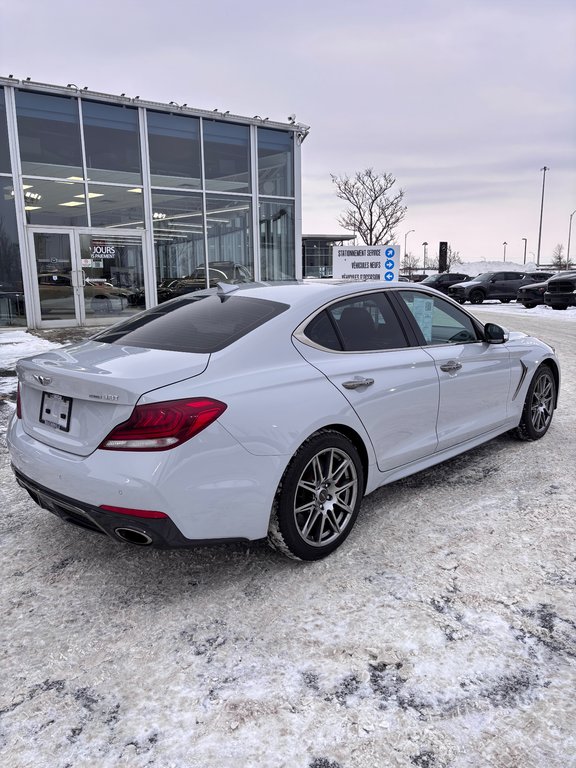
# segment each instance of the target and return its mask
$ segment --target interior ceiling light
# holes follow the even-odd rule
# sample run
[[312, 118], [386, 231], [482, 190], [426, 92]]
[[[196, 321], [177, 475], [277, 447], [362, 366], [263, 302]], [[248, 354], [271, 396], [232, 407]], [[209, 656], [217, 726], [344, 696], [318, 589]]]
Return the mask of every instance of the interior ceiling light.
[[67, 207], [72, 207], [81, 206], [85, 205], [85, 203], [76, 201], [68, 201], [70, 202], [61, 203], [57, 204], [60, 206]]
[[83, 177], [71, 176], [70, 177], [66, 177], [68, 180], [73, 181], [84, 181], [84, 179]]
[[140, 188], [131, 188], [133, 189], [129, 189], [126, 191], [130, 192], [142, 194], [142, 189]]
[[[89, 192], [87, 197], [90, 198], [95, 198], [99, 197], [104, 196], [104, 193], [97, 193]], [[85, 199], [85, 195], [83, 194], [78, 194], [80, 195], [76, 195], [73, 197]]]
[[24, 207], [25, 211], [28, 211], [40, 209], [43, 206], [35, 206], [25, 205]]

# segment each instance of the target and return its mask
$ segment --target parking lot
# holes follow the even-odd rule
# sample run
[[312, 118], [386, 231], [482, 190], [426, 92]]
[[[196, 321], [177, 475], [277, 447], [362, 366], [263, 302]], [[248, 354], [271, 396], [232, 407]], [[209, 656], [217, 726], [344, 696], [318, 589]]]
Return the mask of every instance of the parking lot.
[[372, 768], [376, 766], [435, 768], [565, 768], [576, 765], [576, 554], [575, 550], [576, 448], [576, 311], [531, 313], [511, 305], [485, 304], [472, 309], [482, 319], [538, 335], [557, 349], [562, 365], [560, 404], [547, 437], [535, 443], [521, 443], [505, 435], [467, 454], [379, 490], [365, 499], [357, 524], [345, 545], [323, 562], [290, 562], [259, 543], [167, 552], [129, 548], [66, 525], [34, 505], [11, 477], [4, 435], [12, 403], [0, 400], [1, 599], [0, 762], [9, 768], [141, 768], [205, 768], [231, 766], [274, 768]]

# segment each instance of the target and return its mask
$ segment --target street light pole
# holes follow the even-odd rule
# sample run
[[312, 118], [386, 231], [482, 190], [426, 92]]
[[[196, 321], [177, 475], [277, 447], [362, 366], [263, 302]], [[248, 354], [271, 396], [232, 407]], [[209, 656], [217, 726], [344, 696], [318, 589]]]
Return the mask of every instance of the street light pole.
[[404, 256], [406, 256], [407, 252], [407, 238], [410, 233], [415, 232], [414, 228], [413, 230], [409, 230], [404, 236]]
[[540, 169], [543, 173], [542, 185], [541, 206], [540, 216], [539, 231], [537, 253], [537, 259], [536, 263], [539, 268], [540, 265], [540, 256], [541, 242], [542, 224], [543, 216], [544, 196], [545, 184], [546, 172], [550, 169], [545, 166]]
[[503, 260], [505, 263], [506, 259], [506, 251], [507, 243], [505, 240], [503, 243]]
[[570, 267], [570, 247], [571, 235], [572, 217], [576, 214], [576, 210], [570, 214], [569, 227], [568, 244], [567, 249], [566, 264], [566, 268], [569, 269]]
[[423, 247], [423, 270], [427, 270], [427, 251], [428, 241], [427, 243], [426, 241], [422, 243]]
[[526, 258], [527, 242], [527, 238], [522, 238], [522, 239], [524, 242], [524, 256], [523, 263], [526, 264]]

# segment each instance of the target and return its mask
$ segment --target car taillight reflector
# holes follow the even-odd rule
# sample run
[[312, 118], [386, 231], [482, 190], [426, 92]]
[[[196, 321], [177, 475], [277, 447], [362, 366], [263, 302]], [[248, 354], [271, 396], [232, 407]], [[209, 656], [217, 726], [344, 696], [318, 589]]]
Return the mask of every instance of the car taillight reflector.
[[106, 505], [100, 505], [100, 509], [111, 512], [141, 518], [166, 518], [169, 516], [164, 513], [159, 511], [135, 509]]
[[167, 450], [182, 444], [206, 428], [226, 410], [227, 405], [217, 400], [206, 398], [193, 398], [140, 405], [135, 407], [129, 419], [113, 429], [100, 445], [101, 450], [150, 451]]
[[17, 391], [16, 413], [18, 419], [22, 419], [22, 407], [21, 402], [20, 385], [18, 382]]

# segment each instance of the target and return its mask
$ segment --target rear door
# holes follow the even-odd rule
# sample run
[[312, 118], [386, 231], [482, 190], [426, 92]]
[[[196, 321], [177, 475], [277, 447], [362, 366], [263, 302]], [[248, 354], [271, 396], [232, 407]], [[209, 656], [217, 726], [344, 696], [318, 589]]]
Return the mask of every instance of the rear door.
[[434, 453], [437, 444], [436, 423], [439, 400], [439, 382], [434, 361], [426, 352], [410, 344], [410, 328], [406, 336], [397, 315], [383, 291], [353, 296], [329, 306], [296, 332], [294, 343], [304, 358], [322, 372], [349, 402], [363, 423], [372, 441], [380, 471], [386, 471]]

